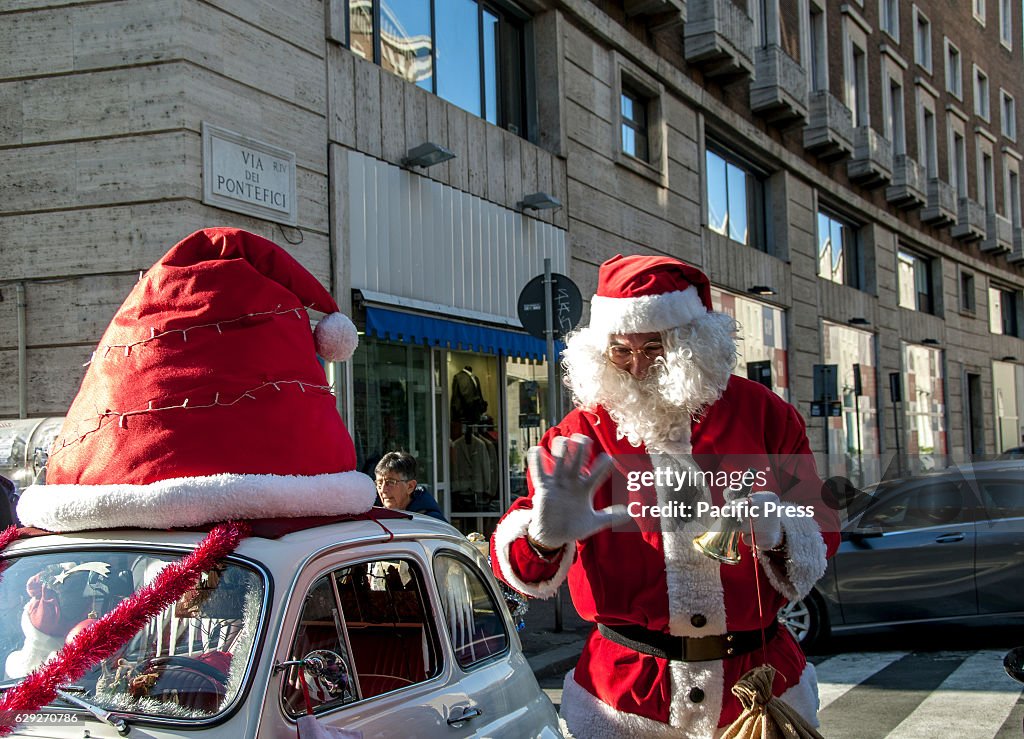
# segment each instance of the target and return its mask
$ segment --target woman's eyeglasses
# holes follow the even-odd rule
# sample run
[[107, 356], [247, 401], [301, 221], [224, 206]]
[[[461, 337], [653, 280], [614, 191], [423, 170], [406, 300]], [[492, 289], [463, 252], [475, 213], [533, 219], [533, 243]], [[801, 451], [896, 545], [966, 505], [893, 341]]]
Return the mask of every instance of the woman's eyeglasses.
[[636, 349], [623, 345], [617, 344], [609, 346], [607, 350], [607, 355], [610, 361], [615, 365], [621, 367], [629, 365], [637, 354], [642, 355], [651, 361], [655, 361], [660, 357], [664, 356], [664, 347], [662, 342], [648, 342], [640, 348]]
[[387, 478], [377, 478], [375, 482], [377, 489], [386, 488], [390, 488], [407, 482], [407, 480], [403, 480]]

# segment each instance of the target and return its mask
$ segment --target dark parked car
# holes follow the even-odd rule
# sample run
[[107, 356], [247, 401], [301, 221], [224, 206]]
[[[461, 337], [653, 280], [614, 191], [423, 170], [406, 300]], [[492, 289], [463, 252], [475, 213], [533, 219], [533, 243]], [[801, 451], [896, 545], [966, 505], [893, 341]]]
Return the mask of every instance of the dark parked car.
[[911, 478], [885, 481], [869, 489], [851, 507], [839, 549], [824, 575], [809, 595], [788, 605], [778, 617], [808, 649], [833, 632], [873, 626], [979, 619], [995, 616], [1024, 615], [1024, 459], [961, 465]]

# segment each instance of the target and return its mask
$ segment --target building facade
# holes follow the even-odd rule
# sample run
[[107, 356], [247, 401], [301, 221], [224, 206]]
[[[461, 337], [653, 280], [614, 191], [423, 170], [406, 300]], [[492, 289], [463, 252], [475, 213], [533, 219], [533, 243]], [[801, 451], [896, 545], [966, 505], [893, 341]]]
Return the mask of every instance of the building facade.
[[[900, 471], [928, 468], [1018, 446], [1024, 429], [1024, 285], [1018, 111], [1024, 96], [1024, 41], [1020, 5], [1004, 0], [956, 3], [897, 0], [523, 0], [384, 3], [379, 0], [163, 0], [75, 2], [15, 0], [0, 7], [0, 309], [0, 420], [63, 414], [101, 332], [139, 274], [190, 231], [210, 225], [238, 225], [278, 242], [330, 287], [365, 335], [352, 362], [327, 368], [366, 470], [387, 450], [404, 447], [419, 457], [422, 478], [461, 528], [489, 531], [512, 497], [523, 491], [524, 453], [546, 428], [549, 402], [544, 343], [524, 333], [517, 314], [518, 293], [549, 264], [592, 294], [599, 263], [618, 252], [666, 253], [703, 267], [714, 283], [714, 303], [741, 323], [739, 373], [766, 383], [802, 411], [824, 472], [868, 484], [898, 462]], [[416, 158], [441, 147], [456, 156], [434, 164]]]

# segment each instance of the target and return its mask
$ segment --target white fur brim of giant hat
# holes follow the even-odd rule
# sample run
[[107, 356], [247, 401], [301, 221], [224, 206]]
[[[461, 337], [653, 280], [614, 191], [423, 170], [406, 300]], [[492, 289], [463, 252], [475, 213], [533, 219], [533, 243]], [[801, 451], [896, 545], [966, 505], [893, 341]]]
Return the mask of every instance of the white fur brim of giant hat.
[[9, 654], [5, 663], [5, 679], [19, 679], [24, 677], [41, 665], [53, 654], [63, 646], [64, 642], [62, 638], [48, 635], [33, 626], [29, 618], [27, 605], [22, 611], [21, 622], [21, 628], [25, 636], [25, 641], [21, 648]]
[[292, 476], [225, 473], [206, 477], [167, 479], [145, 485], [116, 484], [102, 485], [34, 485], [26, 489], [17, 506], [18, 515], [23, 524], [54, 532], [66, 532], [96, 529], [137, 528], [161, 529], [195, 526], [218, 521], [288, 517], [355, 515], [368, 511], [377, 499], [374, 481], [359, 471], [310, 476]]

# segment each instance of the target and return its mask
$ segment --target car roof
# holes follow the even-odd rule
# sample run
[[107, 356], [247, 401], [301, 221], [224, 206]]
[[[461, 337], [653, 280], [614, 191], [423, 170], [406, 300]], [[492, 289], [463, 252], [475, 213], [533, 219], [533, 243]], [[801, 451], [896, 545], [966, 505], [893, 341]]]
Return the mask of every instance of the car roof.
[[[446, 539], [452, 541], [466, 541], [465, 536], [448, 523], [422, 514], [406, 514], [399, 517], [378, 518], [371, 516], [342, 520], [324, 519], [318, 524], [316, 519], [307, 519], [310, 524], [277, 536], [255, 534], [242, 540], [234, 553], [262, 562], [273, 570], [278, 566], [293, 566], [301, 558], [320, 550], [339, 545], [356, 545], [386, 542], [393, 539]], [[206, 535], [207, 531], [136, 529], [99, 530], [59, 534], [40, 532], [12, 543], [5, 553], [18, 554], [40, 549], [90, 547], [109, 545], [146, 547], [163, 546], [194, 548]]]

